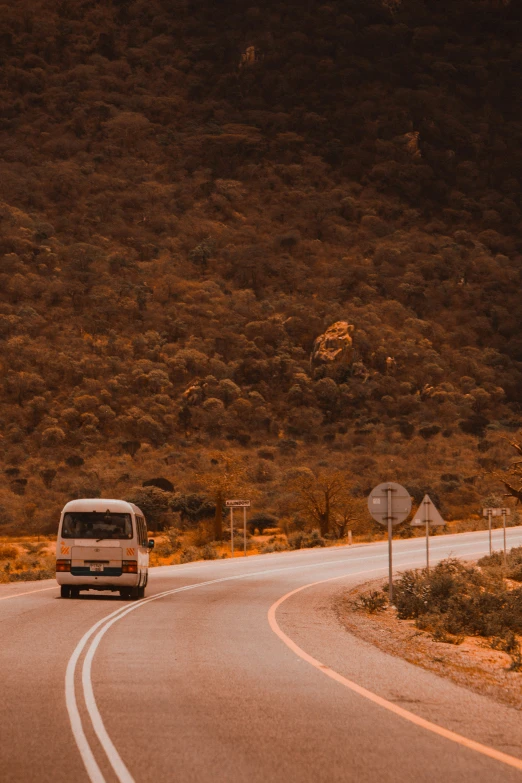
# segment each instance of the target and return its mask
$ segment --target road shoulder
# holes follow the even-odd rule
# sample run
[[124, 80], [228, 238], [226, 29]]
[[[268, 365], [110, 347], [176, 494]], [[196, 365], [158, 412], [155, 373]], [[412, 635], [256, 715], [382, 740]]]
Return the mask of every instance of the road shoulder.
[[361, 593], [382, 588], [383, 580], [372, 580], [336, 595], [332, 602], [332, 607], [340, 625], [351, 634], [393, 656], [432, 672], [476, 693], [518, 710], [522, 710], [522, 673], [509, 670], [511, 659], [507, 653], [491, 649], [485, 640], [474, 637], [465, 637], [461, 644], [453, 644], [434, 640], [430, 634], [417, 629], [413, 620], [398, 620], [394, 608], [387, 608], [381, 612], [370, 614], [353, 607]]

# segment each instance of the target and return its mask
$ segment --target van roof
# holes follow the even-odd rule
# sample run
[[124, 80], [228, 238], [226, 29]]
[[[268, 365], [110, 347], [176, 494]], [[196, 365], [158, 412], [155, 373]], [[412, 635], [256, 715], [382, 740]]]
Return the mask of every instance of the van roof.
[[142, 511], [134, 504], [123, 500], [99, 498], [83, 498], [70, 501], [64, 506], [62, 513], [70, 512], [74, 511], [79, 512], [102, 512], [109, 511], [115, 513], [129, 513], [133, 512], [142, 516], [144, 516]]

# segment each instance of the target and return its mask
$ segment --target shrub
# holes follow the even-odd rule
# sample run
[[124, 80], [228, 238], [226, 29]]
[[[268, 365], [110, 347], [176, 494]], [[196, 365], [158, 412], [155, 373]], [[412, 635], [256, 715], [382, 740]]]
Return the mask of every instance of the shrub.
[[6, 544], [0, 544], [0, 559], [13, 559], [17, 557], [18, 551], [16, 547], [12, 545]]
[[489, 637], [504, 637], [508, 631], [522, 633], [522, 587], [515, 590], [507, 590], [498, 572], [486, 573], [453, 559], [448, 559], [435, 566], [429, 575], [426, 570], [405, 572], [395, 583], [395, 600], [399, 619], [415, 619], [418, 627], [431, 632], [435, 638], [441, 641], [452, 641], [463, 635], [477, 635]]
[[386, 596], [382, 591], [372, 590], [367, 593], [364, 593], [360, 595], [355, 603], [356, 607], [370, 614], [373, 614], [380, 611], [383, 611], [388, 602]]
[[211, 543], [207, 543], [202, 547], [200, 549], [200, 553], [203, 560], [214, 560], [219, 558], [219, 555], [215, 546]]
[[190, 546], [183, 549], [181, 553], [180, 560], [180, 564], [188, 563], [196, 561], [200, 559], [200, 553], [196, 547]]
[[258, 530], [260, 535], [263, 535], [265, 529], [270, 529], [276, 527], [278, 520], [274, 515], [266, 512], [258, 512], [251, 516], [248, 522], [248, 527], [251, 533], [254, 534], [256, 529]]
[[497, 650], [509, 653], [515, 652], [519, 647], [518, 641], [513, 631], [510, 630], [505, 632], [502, 636], [498, 637], [495, 636], [491, 638], [490, 643], [491, 648]]
[[326, 546], [326, 540], [321, 535], [319, 530], [315, 529], [310, 532], [299, 531], [292, 533], [288, 536], [288, 544], [290, 549], [310, 548], [317, 547], [322, 547]]
[[288, 551], [289, 547], [288, 543], [283, 539], [276, 539], [272, 538], [262, 547], [260, 551], [262, 554], [278, 552], [283, 551]]
[[513, 548], [507, 553], [506, 564], [504, 568], [504, 557], [502, 552], [494, 552], [490, 555], [484, 556], [478, 561], [478, 565], [485, 569], [492, 575], [497, 571], [500, 575], [504, 574], [507, 578], [517, 581], [522, 582], [522, 546]]

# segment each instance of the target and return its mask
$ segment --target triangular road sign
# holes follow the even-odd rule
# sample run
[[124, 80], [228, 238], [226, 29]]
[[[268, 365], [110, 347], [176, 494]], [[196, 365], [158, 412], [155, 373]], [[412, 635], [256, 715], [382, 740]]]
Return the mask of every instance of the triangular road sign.
[[426, 494], [418, 508], [411, 523], [411, 526], [424, 526], [428, 520], [429, 526], [441, 526], [446, 524], [442, 517], [430, 498], [428, 494]]

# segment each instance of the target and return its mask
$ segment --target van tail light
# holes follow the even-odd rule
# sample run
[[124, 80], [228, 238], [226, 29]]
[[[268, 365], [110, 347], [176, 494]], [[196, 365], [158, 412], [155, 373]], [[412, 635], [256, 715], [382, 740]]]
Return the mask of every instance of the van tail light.
[[70, 572], [71, 568], [71, 560], [59, 559], [56, 562], [56, 572]]
[[136, 560], [122, 560], [122, 573], [138, 573], [138, 565]]

